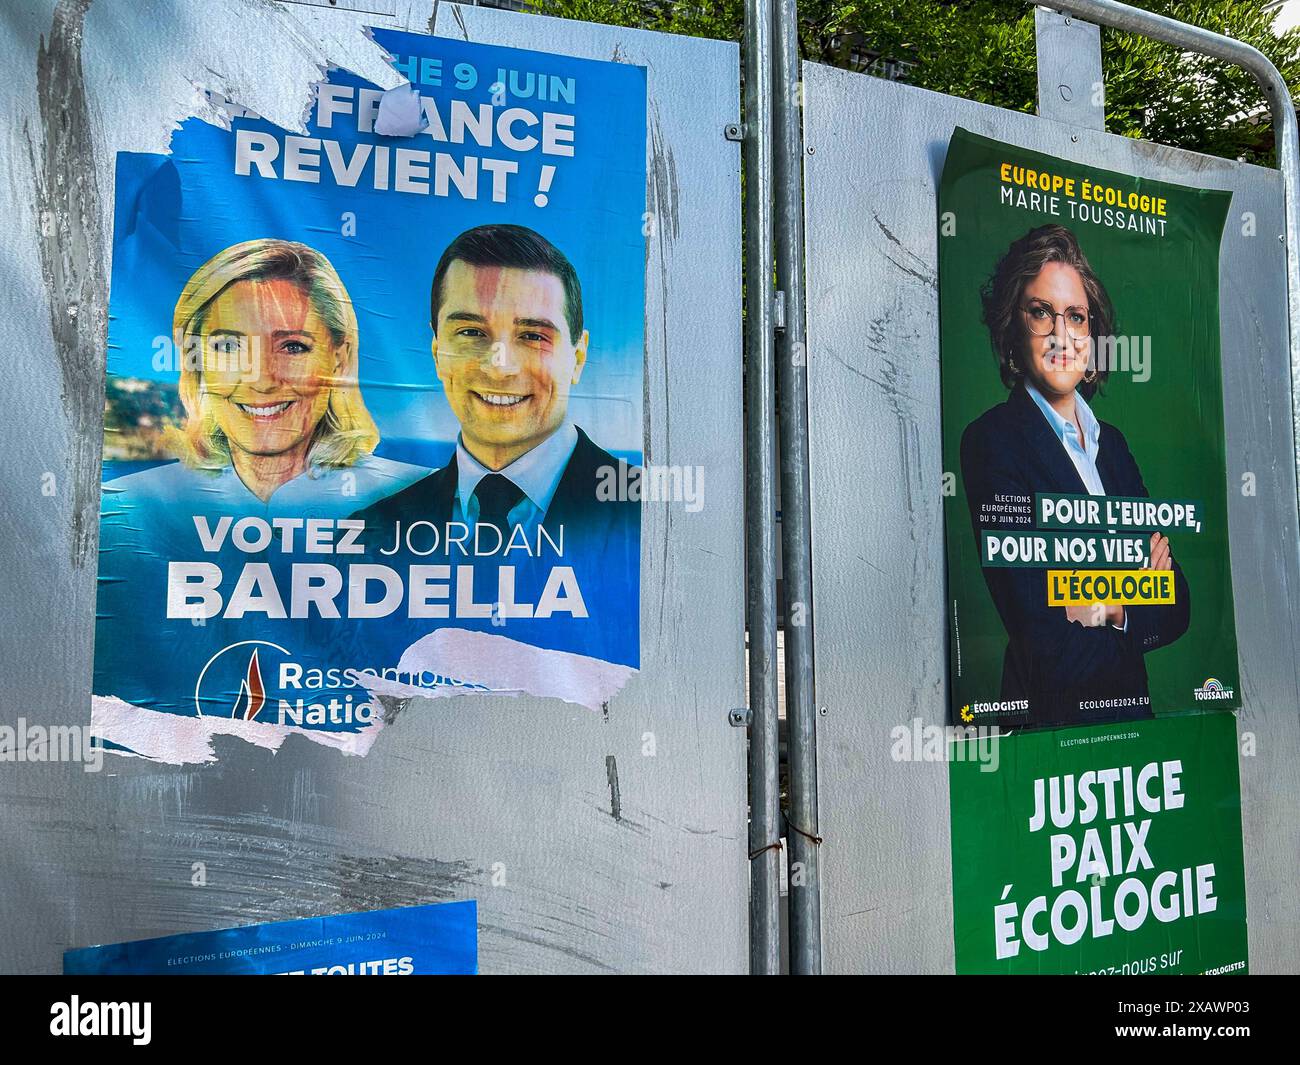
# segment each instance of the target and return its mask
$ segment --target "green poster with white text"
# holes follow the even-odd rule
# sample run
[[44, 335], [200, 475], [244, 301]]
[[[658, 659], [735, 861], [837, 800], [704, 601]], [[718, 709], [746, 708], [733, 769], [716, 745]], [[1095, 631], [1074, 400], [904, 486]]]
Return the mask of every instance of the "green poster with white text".
[[1247, 973], [1247, 931], [1235, 714], [1174, 717], [997, 737], [997, 758], [963, 761], [959, 750], [949, 762], [956, 972], [962, 974], [1207, 974]]

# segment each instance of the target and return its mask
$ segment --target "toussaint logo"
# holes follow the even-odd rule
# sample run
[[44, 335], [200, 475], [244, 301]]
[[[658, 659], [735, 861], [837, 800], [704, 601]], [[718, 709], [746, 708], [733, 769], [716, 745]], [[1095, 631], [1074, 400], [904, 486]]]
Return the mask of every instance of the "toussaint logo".
[[1194, 699], [1200, 701], [1232, 700], [1235, 694], [1235, 690], [1224, 686], [1222, 682], [1214, 677], [1208, 677], [1200, 687], [1194, 689]]

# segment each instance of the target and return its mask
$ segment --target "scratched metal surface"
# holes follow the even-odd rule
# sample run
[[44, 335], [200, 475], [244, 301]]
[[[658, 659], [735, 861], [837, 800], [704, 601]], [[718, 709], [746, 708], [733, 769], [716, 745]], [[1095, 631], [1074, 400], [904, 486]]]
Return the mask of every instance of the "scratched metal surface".
[[[197, 87], [213, 89], [295, 129], [323, 64], [344, 65], [386, 86], [397, 81], [358, 28], [370, 24], [461, 34], [471, 39], [647, 65], [650, 91], [649, 205], [659, 222], [649, 243], [645, 400], [647, 461], [705, 466], [706, 507], [695, 515], [651, 504], [643, 518], [643, 672], [612, 702], [607, 716], [539, 699], [455, 700], [405, 711], [363, 760], [293, 739], [278, 753], [219, 740], [217, 765], [183, 771], [112, 759], [98, 775], [68, 765], [0, 764], [0, 971], [58, 972], [65, 948], [278, 919], [463, 898], [478, 899], [483, 972], [741, 971], [747, 962], [744, 733], [727, 726], [726, 710], [743, 702], [743, 627], [738, 146], [721, 135], [739, 113], [735, 46], [492, 12], [395, 0], [391, 17], [264, 0], [25, 0], [0, 14], [6, 171], [2, 199], [0, 370], [6, 383], [0, 443], [0, 723], [69, 724], [88, 722], [113, 155], [118, 151], [164, 151], [172, 124], [204, 108]], [[206, 887], [192, 886], [193, 862], [206, 863]], [[44, 473], [54, 473], [55, 494], [41, 495]]]
[[[806, 63], [805, 88], [809, 362], [818, 703], [828, 711], [819, 720], [820, 826], [823, 837], [823, 921], [827, 972], [953, 971], [948, 785], [945, 764], [892, 762], [890, 729], [919, 717], [926, 723], [945, 723], [945, 647], [936, 260], [936, 186], [953, 126], [1114, 170], [1235, 193], [1221, 255], [1222, 326], [1231, 544], [1244, 703], [1237, 728], [1255, 734], [1257, 754], [1240, 758], [1251, 971], [1294, 971], [1300, 940], [1300, 693], [1297, 603], [1300, 575], [1286, 332], [1281, 188], [1276, 172], [1058, 124]], [[1257, 496], [1245, 499], [1235, 488], [1246, 470], [1257, 475]], [[1239, 219], [1244, 211], [1256, 212], [1259, 236], [1242, 237]]]

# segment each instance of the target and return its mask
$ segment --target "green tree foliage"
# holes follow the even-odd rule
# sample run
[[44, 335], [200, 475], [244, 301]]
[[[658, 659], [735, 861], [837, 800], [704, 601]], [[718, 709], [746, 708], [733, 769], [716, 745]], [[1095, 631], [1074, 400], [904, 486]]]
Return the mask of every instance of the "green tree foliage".
[[[917, 86], [1014, 110], [1031, 112], [1037, 107], [1033, 7], [1019, 0], [810, 0], [799, 5], [801, 51], [806, 59], [895, 78]], [[1251, 77], [1239, 69], [1136, 36], [1102, 29], [1107, 130], [1214, 155], [1264, 163], [1273, 161], [1273, 135], [1262, 92]], [[563, 17], [721, 39], [740, 40], [743, 23], [743, 0], [719, 0], [709, 3], [644, 0], [532, 0], [536, 10]], [[1141, 0], [1147, 9], [1236, 38], [1260, 49], [1277, 65], [1289, 85], [1300, 86], [1300, 29], [1279, 33], [1263, 0]]]

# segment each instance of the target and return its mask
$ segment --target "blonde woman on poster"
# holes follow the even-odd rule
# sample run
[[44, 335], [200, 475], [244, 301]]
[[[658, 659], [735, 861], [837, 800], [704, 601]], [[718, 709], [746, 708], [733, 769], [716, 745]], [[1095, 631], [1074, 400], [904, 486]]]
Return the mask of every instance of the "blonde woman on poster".
[[300, 243], [264, 238], [227, 247], [203, 264], [186, 283], [174, 311], [173, 334], [181, 364], [178, 394], [184, 409], [184, 421], [163, 433], [164, 448], [181, 461], [110, 481], [104, 488], [105, 506], [129, 512], [155, 501], [173, 511], [185, 499], [203, 502], [203, 508], [243, 512], [286, 511], [309, 504], [314, 514], [344, 514], [406, 486], [428, 471], [372, 454], [381, 437], [362, 396], [358, 375], [358, 324], [352, 302], [334, 267], [322, 254]]

